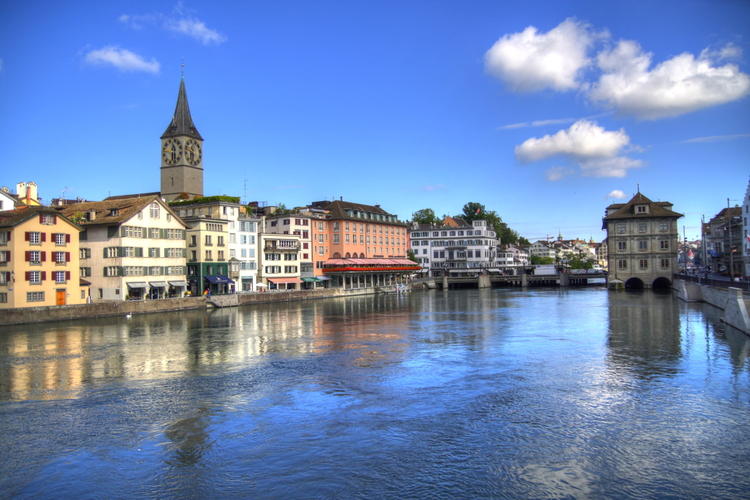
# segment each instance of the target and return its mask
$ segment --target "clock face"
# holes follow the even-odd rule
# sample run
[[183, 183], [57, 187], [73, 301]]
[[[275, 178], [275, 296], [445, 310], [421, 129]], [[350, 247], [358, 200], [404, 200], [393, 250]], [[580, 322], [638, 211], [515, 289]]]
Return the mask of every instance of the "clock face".
[[185, 146], [185, 157], [187, 162], [191, 165], [197, 165], [201, 162], [202, 156], [201, 146], [199, 142], [194, 140], [187, 140]]
[[177, 163], [180, 159], [182, 157], [183, 151], [182, 143], [178, 140], [174, 139], [169, 139], [163, 143], [163, 147], [162, 154], [164, 164], [169, 165], [173, 165]]

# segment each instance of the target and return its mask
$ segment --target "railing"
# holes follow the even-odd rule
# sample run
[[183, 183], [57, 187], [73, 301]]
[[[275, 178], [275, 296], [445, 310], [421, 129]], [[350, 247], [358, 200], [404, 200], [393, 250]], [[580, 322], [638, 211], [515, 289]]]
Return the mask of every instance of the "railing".
[[715, 287], [722, 288], [728, 288], [732, 287], [741, 289], [745, 293], [750, 293], [750, 282], [746, 281], [730, 281], [727, 277], [726, 281], [721, 279], [703, 278], [698, 276], [692, 276], [681, 274], [676, 274], [672, 276], [674, 280], [681, 280], [693, 283]]

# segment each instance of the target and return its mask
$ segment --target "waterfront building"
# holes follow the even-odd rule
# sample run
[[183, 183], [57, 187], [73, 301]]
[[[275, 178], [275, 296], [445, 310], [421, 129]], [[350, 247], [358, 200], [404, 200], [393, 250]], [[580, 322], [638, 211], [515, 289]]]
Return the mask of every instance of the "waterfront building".
[[[409, 246], [408, 224], [400, 221], [396, 215], [388, 213], [378, 205], [368, 205], [340, 200], [314, 202], [306, 208], [310, 213], [315, 214], [316, 224], [313, 234], [316, 239], [313, 248], [316, 278], [329, 282], [332, 287], [359, 288], [389, 285], [405, 279], [412, 273], [419, 270], [419, 266], [406, 257]], [[320, 216], [326, 219], [317, 220]]]
[[254, 291], [258, 282], [257, 276], [261, 254], [258, 250], [258, 237], [262, 222], [261, 218], [244, 212], [239, 215], [238, 228], [235, 238], [235, 244], [232, 243], [232, 233], [230, 233], [230, 278], [236, 282], [236, 290], [246, 292]]
[[0, 212], [0, 309], [13, 308], [81, 304], [85, 302], [88, 288], [80, 279], [78, 242], [81, 227], [52, 208], [35, 206], [24, 206], [16, 209]]
[[512, 245], [506, 247], [498, 246], [497, 253], [497, 261], [499, 270], [505, 274], [514, 275], [522, 274], [524, 268], [529, 265], [529, 256], [527, 252], [520, 248]]
[[707, 225], [708, 264], [713, 272], [718, 272], [729, 275], [732, 268], [732, 276], [743, 275], [744, 265], [742, 257], [743, 248], [746, 244], [747, 240], [743, 232], [742, 207], [736, 206], [723, 209], [710, 220]]
[[613, 287], [622, 284], [626, 287], [639, 288], [670, 287], [674, 273], [678, 273], [677, 254], [679, 241], [677, 220], [684, 216], [672, 210], [673, 204], [669, 202], [653, 202], [639, 192], [625, 204], [614, 204], [607, 206], [602, 229], [607, 231], [609, 286]]
[[557, 251], [551, 242], [544, 240], [539, 240], [529, 246], [529, 255], [535, 257], [556, 259], [557, 255]]
[[259, 236], [262, 254], [258, 274], [258, 283], [264, 288], [272, 290], [291, 290], [300, 289], [302, 284], [300, 258], [302, 248], [301, 241], [301, 235], [297, 234], [269, 233], [262, 232]]
[[750, 182], [749, 180], [742, 208], [742, 222], [743, 226], [742, 233], [743, 237], [742, 246], [742, 256], [744, 267], [743, 273], [746, 278], [750, 277]]
[[[264, 217], [263, 229], [265, 242], [263, 254], [264, 260], [264, 271], [274, 269], [284, 271], [283, 275], [271, 276], [275, 273], [265, 273], [272, 287], [277, 286], [282, 289], [313, 288], [322, 281], [316, 278], [314, 270], [313, 235], [314, 216], [305, 207], [289, 213], [281, 214], [277, 213]], [[284, 239], [275, 239], [271, 235], [294, 235], [298, 250], [288, 251], [284, 250], [286, 244]], [[294, 259], [296, 262], [285, 262], [282, 270], [278, 262], [267, 261], [266, 256], [276, 255], [280, 250], [284, 259]], [[288, 240], [291, 247], [295, 246]]]
[[441, 277], [447, 275], [456, 277], [463, 276], [473, 276], [478, 273], [499, 273], [501, 269], [498, 259], [498, 246], [500, 242], [495, 232], [486, 220], [475, 220], [470, 223], [458, 218], [449, 217], [441, 224], [423, 224], [413, 223], [410, 229], [411, 248], [414, 252], [423, 274], [429, 277]]
[[121, 301], [129, 299], [157, 299], [182, 296], [186, 288], [186, 253], [185, 242], [187, 226], [177, 215], [158, 195], [139, 198], [112, 197], [102, 201], [61, 206], [54, 208], [81, 226], [85, 230], [81, 233], [79, 248], [81, 277], [91, 282], [91, 301]]
[[203, 139], [193, 121], [190, 111], [183, 77], [180, 84], [175, 112], [167, 128], [161, 137], [161, 196], [168, 201], [176, 199], [203, 197], [203, 159], [202, 155]]

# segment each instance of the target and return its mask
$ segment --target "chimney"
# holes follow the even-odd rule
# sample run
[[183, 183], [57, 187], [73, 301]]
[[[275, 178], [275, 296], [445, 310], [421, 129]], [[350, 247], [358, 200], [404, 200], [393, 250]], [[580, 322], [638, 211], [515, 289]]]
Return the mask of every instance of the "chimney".
[[87, 219], [90, 221], [94, 221], [96, 217], [96, 213], [94, 210], [90, 210], [87, 215]]

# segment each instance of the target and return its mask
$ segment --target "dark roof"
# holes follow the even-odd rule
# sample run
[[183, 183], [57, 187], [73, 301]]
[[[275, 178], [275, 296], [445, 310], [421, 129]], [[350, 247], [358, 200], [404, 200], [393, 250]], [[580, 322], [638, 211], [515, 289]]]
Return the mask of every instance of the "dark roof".
[[725, 220], [729, 217], [729, 218], [740, 217], [742, 214], [742, 207], [728, 207], [723, 209], [709, 221], [711, 222], [717, 222]]
[[[322, 208], [329, 211], [328, 218], [331, 219], [346, 219], [359, 221], [370, 220], [347, 215], [346, 210], [358, 211], [360, 212], [387, 215], [391, 216], [394, 214], [390, 214], [377, 205], [373, 206], [350, 202], [346, 202], [342, 200], [338, 200], [330, 203], [326, 206]], [[377, 220], [378, 223], [394, 224], [407, 226], [407, 224], [400, 222], [394, 222]]]
[[189, 227], [176, 213], [161, 200], [160, 196], [145, 197], [109, 199], [102, 201], [81, 203], [58, 208], [64, 215], [69, 217], [78, 212], [85, 214], [94, 212], [95, 216], [93, 220], [83, 220], [78, 223], [84, 227], [98, 225], [119, 225], [129, 220], [155, 200], [184, 226]]
[[195, 126], [190, 113], [185, 87], [184, 76], [181, 80], [176, 107], [172, 120], [164, 133], [161, 137], [161, 139], [180, 136], [188, 136], [202, 141], [203, 139]]
[[80, 226], [76, 224], [66, 217], [53, 207], [41, 206], [23, 206], [16, 209], [0, 212], [0, 227], [13, 227], [23, 222], [40, 214], [48, 214], [58, 216], [75, 227], [80, 230]]
[[[607, 211], [616, 210], [610, 214], [604, 217], [604, 220], [623, 219], [627, 219], [635, 217], [640, 218], [669, 217], [680, 218], [684, 215], [670, 210], [672, 204], [668, 202], [653, 202], [639, 192], [628, 202], [624, 204], [613, 204], [607, 207]], [[650, 205], [649, 213], [636, 213], [635, 209], [635, 205], [645, 205]]]

